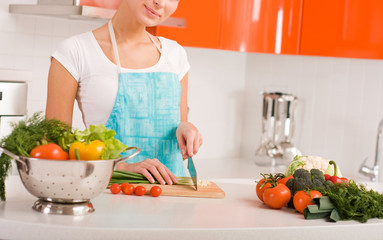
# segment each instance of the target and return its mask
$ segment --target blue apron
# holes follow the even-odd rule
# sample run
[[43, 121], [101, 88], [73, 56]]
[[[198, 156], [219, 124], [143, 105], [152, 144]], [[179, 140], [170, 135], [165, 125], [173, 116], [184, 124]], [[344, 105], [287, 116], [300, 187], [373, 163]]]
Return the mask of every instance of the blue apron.
[[[105, 124], [107, 128], [112, 129], [116, 131], [116, 138], [128, 146], [135, 146], [141, 149], [140, 154], [126, 162], [132, 163], [143, 161], [143, 160], [156, 158], [168, 168], [176, 176], [186, 176], [182, 155], [179, 148], [176, 136], [176, 132], [180, 119], [180, 102], [181, 88], [179, 78], [177, 74], [170, 72], [131, 72], [125, 73], [121, 72], [121, 67], [113, 27], [111, 21], [109, 23], [109, 29], [119, 74], [119, 80], [118, 91], [114, 106], [108, 120]], [[161, 53], [161, 49], [157, 45], [153, 39], [151, 39]]]

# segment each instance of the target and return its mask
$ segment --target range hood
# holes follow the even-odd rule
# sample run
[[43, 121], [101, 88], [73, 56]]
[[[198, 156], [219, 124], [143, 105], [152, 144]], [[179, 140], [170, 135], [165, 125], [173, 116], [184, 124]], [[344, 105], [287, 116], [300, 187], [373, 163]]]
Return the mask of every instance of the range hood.
[[[120, 1], [118, 0], [115, 1], [107, 0], [102, 1], [98, 0], [94, 1], [90, 0], [83, 1], [79, 0], [38, 0], [36, 4], [9, 4], [9, 13], [36, 15], [57, 17], [73, 19], [79, 19], [97, 21], [105, 21], [105, 22], [113, 16]], [[164, 26], [181, 27], [181, 28], [185, 27], [186, 23], [185, 19], [177, 18], [169, 18], [160, 25]], [[109, 4], [112, 8], [103, 7], [103, 5], [99, 3], [105, 2], [104, 6]]]

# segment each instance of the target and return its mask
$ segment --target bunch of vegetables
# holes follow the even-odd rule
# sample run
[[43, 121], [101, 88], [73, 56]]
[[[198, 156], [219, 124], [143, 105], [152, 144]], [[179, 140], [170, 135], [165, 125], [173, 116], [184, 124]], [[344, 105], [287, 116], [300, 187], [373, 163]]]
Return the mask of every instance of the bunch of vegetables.
[[[367, 190], [365, 186], [356, 184], [354, 181], [338, 175], [340, 171], [335, 162], [316, 157], [316, 160], [323, 161], [321, 170], [316, 168], [311, 163], [308, 168], [306, 163], [314, 159], [309, 157], [301, 158], [297, 156], [286, 173], [292, 173], [287, 176], [285, 174], [279, 173], [274, 175], [270, 174], [262, 174], [263, 178], [258, 183], [256, 189], [258, 198], [272, 208], [280, 208], [284, 206], [294, 208], [299, 212], [303, 214], [306, 219], [310, 219], [327, 218], [332, 221], [347, 220], [356, 220], [361, 222], [365, 222], [370, 218], [383, 218], [383, 195], [371, 190]], [[273, 192], [272, 199], [267, 199], [265, 193], [268, 192]], [[278, 182], [286, 185], [283, 187], [276, 188]], [[278, 207], [272, 204], [279, 201]], [[285, 186], [291, 192], [286, 193]], [[322, 165], [318, 161], [315, 166]], [[288, 202], [285, 197], [290, 195]], [[296, 164], [299, 159], [300, 163]]]
[[[34, 114], [31, 118], [13, 125], [13, 130], [10, 135], [4, 138], [0, 141], [0, 146], [20, 156], [56, 160], [67, 160], [71, 159], [84, 160], [97, 160], [116, 159], [121, 157], [120, 154], [128, 147], [113, 137], [117, 134], [112, 130], [107, 129], [104, 125], [93, 125], [83, 131], [76, 130], [72, 131], [70, 127], [65, 123], [61, 121], [53, 119], [46, 120], [40, 111]], [[11, 158], [5, 154], [1, 154], [0, 159], [0, 199], [5, 201], [5, 189], [4, 182], [11, 165]]]

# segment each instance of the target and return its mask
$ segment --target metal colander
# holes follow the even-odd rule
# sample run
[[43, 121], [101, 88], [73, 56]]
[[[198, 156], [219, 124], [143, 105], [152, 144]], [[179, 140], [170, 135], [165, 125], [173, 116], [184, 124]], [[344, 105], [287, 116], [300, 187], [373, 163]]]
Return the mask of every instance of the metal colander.
[[81, 203], [86, 202], [102, 193], [107, 187], [117, 163], [130, 159], [137, 155], [141, 150], [136, 147], [130, 147], [126, 150], [137, 150], [129, 156], [123, 158], [110, 160], [93, 160], [89, 161], [75, 160], [50, 160], [33, 158], [18, 156], [5, 149], [0, 147], [0, 151], [6, 154], [17, 161], [17, 165], [18, 171], [24, 186], [31, 194], [43, 201], [57, 203]]

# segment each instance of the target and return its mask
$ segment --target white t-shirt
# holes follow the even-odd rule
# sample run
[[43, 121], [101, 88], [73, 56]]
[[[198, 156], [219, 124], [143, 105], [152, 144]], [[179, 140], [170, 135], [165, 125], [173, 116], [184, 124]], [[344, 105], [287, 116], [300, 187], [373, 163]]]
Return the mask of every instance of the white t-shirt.
[[[78, 90], [76, 98], [80, 109], [82, 113], [83, 121], [86, 127], [96, 124], [105, 124], [113, 108], [117, 94], [118, 86], [118, 71], [117, 66], [106, 57], [96, 39], [91, 31], [71, 37], [61, 42], [52, 56], [61, 63], [78, 82]], [[184, 48], [174, 41], [162, 37], [158, 37], [161, 43], [162, 49], [162, 53], [158, 62], [154, 65], [148, 68], [140, 69], [128, 69], [122, 68], [121, 72], [172, 72], [178, 74], [180, 81], [189, 70], [190, 66]]]

